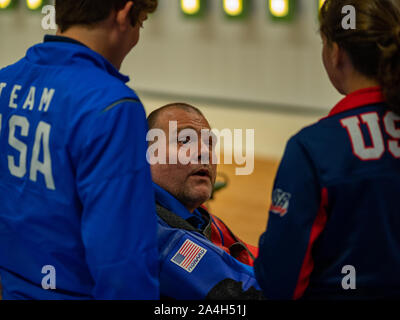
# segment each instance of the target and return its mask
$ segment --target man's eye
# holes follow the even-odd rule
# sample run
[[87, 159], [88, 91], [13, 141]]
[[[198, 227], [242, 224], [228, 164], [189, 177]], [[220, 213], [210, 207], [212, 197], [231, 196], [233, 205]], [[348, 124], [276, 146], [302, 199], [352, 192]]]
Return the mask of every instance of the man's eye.
[[184, 138], [177, 141], [182, 144], [186, 144], [190, 142], [190, 137], [188, 137]]

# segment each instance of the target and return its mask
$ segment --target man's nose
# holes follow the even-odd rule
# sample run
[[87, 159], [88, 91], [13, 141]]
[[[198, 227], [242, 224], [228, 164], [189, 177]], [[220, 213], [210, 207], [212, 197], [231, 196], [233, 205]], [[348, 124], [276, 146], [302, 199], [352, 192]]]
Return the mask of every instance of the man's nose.
[[210, 163], [211, 153], [208, 143], [205, 143], [200, 141], [198, 147], [198, 159], [200, 163], [204, 164], [208, 164]]

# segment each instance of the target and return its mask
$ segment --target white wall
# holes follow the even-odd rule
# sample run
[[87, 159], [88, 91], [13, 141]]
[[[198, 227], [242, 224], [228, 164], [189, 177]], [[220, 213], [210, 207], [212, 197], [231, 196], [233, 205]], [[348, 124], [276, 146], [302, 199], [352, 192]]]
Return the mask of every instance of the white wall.
[[[254, 153], [256, 157], [259, 157], [279, 160], [283, 154], [286, 143], [288, 139], [302, 128], [317, 121], [322, 116], [314, 114], [302, 114], [304, 115], [295, 114], [254, 110], [238, 109], [230, 110], [228, 106], [221, 105], [196, 103], [188, 99], [187, 102], [200, 108], [212, 127], [219, 130], [226, 129], [243, 129], [243, 141], [245, 141], [245, 129], [255, 129]], [[170, 100], [159, 98], [155, 98], [147, 94], [142, 94], [141, 99], [148, 114], [155, 109], [170, 102]]]
[[[41, 26], [41, 19], [44, 17], [39, 13], [33, 13], [28, 11], [24, 6], [21, 6], [15, 10], [0, 12], [0, 68], [9, 65], [25, 55], [26, 50], [32, 45], [42, 41], [43, 37], [46, 33]], [[19, 1], [23, 4], [24, 1]]]
[[[209, 12], [203, 19], [188, 19], [182, 16], [178, 0], [159, 0], [160, 4], [158, 10], [145, 25], [142, 36], [142, 40], [123, 66], [123, 71], [133, 77], [135, 88], [172, 94], [178, 94], [236, 99], [266, 103], [274, 103], [328, 109], [339, 97], [330, 85], [323, 69], [320, 57], [321, 46], [317, 30], [316, 0], [298, 0], [296, 20], [291, 23], [277, 23], [270, 20], [266, 13], [267, 0], [253, 0], [253, 8], [248, 19], [243, 21], [230, 21], [222, 15], [222, 0], [209, 0]], [[0, 13], [0, 66], [6, 65], [21, 57], [30, 45], [41, 40], [44, 32], [41, 28], [41, 14], [31, 14], [22, 5], [19, 11]]]
[[267, 0], [253, 0], [253, 9], [246, 21], [230, 21], [222, 15], [222, 0], [210, 0], [209, 14], [203, 19], [185, 19], [179, 11], [179, 0], [161, 0], [159, 9], [145, 26], [142, 41], [123, 67], [124, 71], [132, 75], [135, 88], [196, 96], [231, 98], [257, 102], [285, 104], [306, 107], [329, 109], [339, 96], [329, 83], [321, 62], [321, 42], [318, 32], [316, 0], [297, 0], [297, 17], [291, 24], [272, 22], [267, 15]]
[[[180, 13], [179, 0], [159, 0], [159, 9], [145, 24], [141, 41], [123, 64], [122, 72], [131, 76], [131, 85], [141, 94], [148, 112], [164, 103], [183, 99], [190, 103], [193, 97], [202, 98], [201, 103], [195, 102], [205, 113], [217, 128], [256, 128], [256, 155], [280, 157], [287, 138], [304, 125], [317, 119], [321, 115], [327, 112], [340, 97], [329, 83], [321, 62], [321, 43], [318, 33], [316, 0], [298, 0], [296, 19], [291, 23], [278, 23], [271, 21], [267, 15], [267, 0], [253, 0], [253, 8], [247, 21], [231, 21], [225, 18], [222, 12], [222, 0], [209, 0], [208, 14], [202, 19], [188, 19]], [[19, 10], [11, 12], [0, 12], [0, 67], [10, 64], [24, 55], [27, 48], [33, 44], [41, 41], [45, 32], [41, 27], [42, 14], [31, 14], [22, 6]], [[262, 110], [272, 106], [279, 110], [281, 106], [289, 105], [284, 114]], [[222, 98], [226, 103], [215, 104], [211, 98]], [[252, 102], [257, 102], [258, 109], [249, 108]], [[231, 101], [240, 100], [231, 110]], [[167, 94], [161, 99], [159, 93]], [[309, 110], [308, 114], [302, 112]]]

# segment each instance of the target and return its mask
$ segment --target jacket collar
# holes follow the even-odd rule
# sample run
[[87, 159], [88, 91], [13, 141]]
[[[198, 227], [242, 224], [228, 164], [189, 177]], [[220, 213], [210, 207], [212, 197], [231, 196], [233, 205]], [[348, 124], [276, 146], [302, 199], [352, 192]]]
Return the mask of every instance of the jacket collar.
[[44, 42], [63, 42], [76, 44], [81, 45], [85, 47], [87, 47], [86, 45], [81, 42], [76, 40], [69, 37], [54, 35], [45, 35], [44, 40]]
[[122, 74], [104, 57], [78, 41], [66, 37], [52, 36], [45, 36], [44, 42], [36, 45], [28, 49], [26, 57], [30, 62], [40, 65], [69, 66], [75, 65], [81, 69], [85, 66], [95, 65], [94, 66], [103, 70], [112, 76], [117, 78], [125, 83], [129, 82], [129, 77]]
[[202, 216], [198, 208], [192, 213], [186, 209], [184, 205], [172, 195], [154, 182], [153, 185], [155, 192], [155, 196], [156, 202], [162, 206], [190, 223], [199, 229], [203, 230], [207, 223]]
[[355, 91], [349, 94], [336, 105], [331, 111], [328, 116], [329, 117], [336, 115], [340, 113], [355, 109], [363, 106], [376, 104], [381, 103], [385, 101], [381, 87], [369, 87], [371, 88], [366, 88]]

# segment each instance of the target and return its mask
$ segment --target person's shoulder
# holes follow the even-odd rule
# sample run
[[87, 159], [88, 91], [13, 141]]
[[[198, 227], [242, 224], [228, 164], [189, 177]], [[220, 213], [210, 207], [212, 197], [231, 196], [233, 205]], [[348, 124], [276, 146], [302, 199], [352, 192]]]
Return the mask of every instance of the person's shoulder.
[[[26, 57], [34, 71], [54, 82], [75, 102], [79, 100], [81, 107], [87, 100], [91, 106], [96, 105], [96, 101], [101, 105], [114, 103], [120, 100], [127, 99], [139, 100], [134, 90], [126, 84], [130, 78], [122, 74], [104, 57], [97, 52], [83, 45], [79, 45], [62, 42], [46, 42], [30, 48]], [[55, 56], [58, 55], [55, 59], [49, 61], [42, 57], [43, 56], [47, 58]], [[64, 57], [59, 57], [59, 55], [64, 55]]]
[[338, 144], [338, 137], [343, 137], [343, 127], [342, 120], [349, 117], [358, 116], [365, 113], [376, 112], [384, 112], [385, 108], [385, 104], [380, 103], [376, 104], [367, 105], [337, 113], [331, 113], [310, 125], [305, 127], [290, 139], [299, 143], [309, 144], [314, 142], [318, 144], [318, 142], [325, 141], [326, 146], [332, 146]]
[[301, 129], [289, 139], [289, 142], [294, 143], [298, 143], [306, 145], [315, 141], [320, 141], [325, 139], [330, 140], [341, 126], [337, 116], [325, 116], [308, 125]]
[[15, 69], [24, 67], [23, 66], [23, 62], [24, 64], [25, 57], [23, 57], [18, 60], [10, 64], [3, 67], [0, 67], [0, 75], [6, 75], [10, 73], [12, 75], [15, 71]]
[[124, 104], [132, 104], [132, 110], [137, 110], [134, 112], [142, 112], [143, 106], [138, 96], [134, 90], [126, 85], [124, 82], [100, 69], [94, 69], [88, 68], [81, 71], [86, 74], [73, 85], [66, 88], [67, 92], [64, 93], [72, 100], [75, 106], [78, 106], [82, 113], [91, 112], [96, 113], [118, 109], [114, 107]]
[[320, 121], [316, 121], [316, 122], [306, 126], [301, 129], [296, 133], [290, 137], [287, 143], [287, 145], [300, 144], [302, 144], [311, 139], [312, 139], [317, 136], [322, 129], [323, 123], [322, 125]]
[[[120, 79], [102, 69], [98, 68], [91, 68], [87, 67], [81, 70], [80, 69], [81, 78], [77, 80], [77, 85], [86, 89], [82, 94], [97, 94], [104, 97], [110, 96], [117, 100], [123, 98], [130, 98], [137, 99], [138, 97], [135, 91], [131, 88], [124, 82]], [[74, 70], [71, 70], [71, 73], [74, 73]]]
[[330, 152], [338, 146], [337, 137], [338, 132], [337, 129], [337, 124], [328, 119], [323, 118], [303, 128], [289, 138], [286, 144], [284, 155], [293, 159], [301, 155], [306, 155], [310, 160], [313, 159], [313, 162], [322, 155]]

